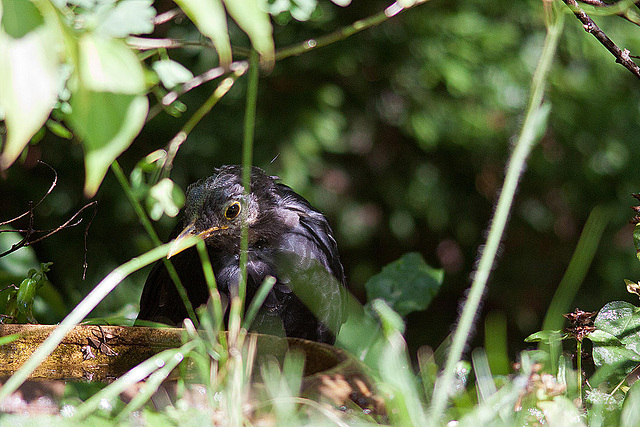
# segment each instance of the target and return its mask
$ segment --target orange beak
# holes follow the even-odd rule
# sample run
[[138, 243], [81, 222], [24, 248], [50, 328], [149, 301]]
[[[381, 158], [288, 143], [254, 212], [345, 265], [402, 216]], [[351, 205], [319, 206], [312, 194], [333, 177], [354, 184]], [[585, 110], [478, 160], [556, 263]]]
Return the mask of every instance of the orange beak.
[[182, 231], [173, 241], [172, 247], [167, 256], [167, 258], [171, 258], [185, 249], [187, 249], [181, 243], [187, 238], [192, 236], [199, 237], [205, 239], [218, 231], [228, 229], [228, 226], [220, 226], [212, 227], [206, 230], [199, 232], [195, 229], [195, 219], [182, 230]]

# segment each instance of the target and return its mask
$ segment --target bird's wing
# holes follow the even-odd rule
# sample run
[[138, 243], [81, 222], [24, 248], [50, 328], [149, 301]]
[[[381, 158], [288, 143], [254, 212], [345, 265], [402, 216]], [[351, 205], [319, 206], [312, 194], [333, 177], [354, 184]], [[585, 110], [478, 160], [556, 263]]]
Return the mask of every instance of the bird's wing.
[[346, 286], [344, 270], [339, 258], [337, 244], [333, 236], [333, 233], [329, 223], [324, 215], [316, 209], [304, 198], [295, 192], [289, 187], [283, 184], [277, 184], [278, 189], [281, 193], [283, 197], [281, 203], [282, 207], [294, 212], [299, 216], [300, 226], [304, 229], [300, 231], [316, 245], [324, 255], [324, 259], [318, 260], [331, 272], [341, 285]]
[[[294, 290], [295, 294], [310, 309], [320, 322], [335, 335], [341, 326], [346, 319], [345, 277], [344, 270], [339, 258], [336, 242], [332, 235], [332, 230], [325, 216], [310, 205], [308, 201], [285, 185], [278, 184], [282, 195], [281, 206], [298, 215], [299, 221], [284, 235], [280, 245], [281, 250], [278, 261], [279, 279]], [[318, 331], [322, 335], [328, 331]]]

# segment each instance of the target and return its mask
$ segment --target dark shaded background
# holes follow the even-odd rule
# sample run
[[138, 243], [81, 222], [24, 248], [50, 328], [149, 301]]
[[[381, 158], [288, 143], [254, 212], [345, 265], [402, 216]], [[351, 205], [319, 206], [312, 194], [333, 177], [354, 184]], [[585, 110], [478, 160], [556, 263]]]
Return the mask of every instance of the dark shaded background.
[[[277, 175], [328, 215], [334, 228], [350, 286], [358, 297], [365, 301], [364, 282], [387, 263], [410, 251], [419, 251], [430, 265], [446, 270], [443, 289], [427, 311], [407, 317], [407, 338], [413, 350], [422, 345], [437, 346], [452, 329], [500, 188], [511, 141], [520, 128], [531, 78], [545, 35], [541, 1], [432, 1], [346, 40], [281, 62], [260, 80], [254, 163]], [[615, 299], [635, 300], [626, 293], [623, 278], [640, 279], [628, 221], [632, 216], [630, 193], [640, 191], [637, 147], [640, 118], [640, 81], [618, 64], [569, 13], [546, 95], [552, 107], [548, 130], [533, 152], [516, 198], [511, 219], [481, 314], [502, 313], [507, 319], [511, 354], [525, 347], [523, 338], [539, 329], [551, 297], [562, 277], [589, 212], [597, 205], [608, 206], [611, 217], [594, 261], [573, 305], [593, 311]], [[63, 296], [67, 312], [112, 269], [152, 246], [113, 174], [109, 172], [96, 198], [99, 208], [88, 234], [87, 277], [83, 282], [84, 226], [65, 230], [34, 246], [39, 261], [54, 261], [49, 278]], [[55, 228], [87, 202], [82, 193], [84, 172], [81, 146], [48, 134], [40, 143], [31, 147], [24, 163], [12, 166], [0, 179], [0, 221], [27, 210], [29, 200], [38, 200], [49, 186], [53, 175], [48, 168], [34, 164], [40, 158], [58, 170], [59, 185], [34, 213], [37, 229]], [[196, 128], [177, 155], [171, 178], [182, 187], [209, 174], [215, 166], [240, 162], [245, 82], [244, 77]], [[285, 47], [329, 32], [386, 8], [387, 1], [357, 1], [345, 9], [323, 1], [311, 22], [289, 22], [275, 27], [276, 47]], [[153, 119], [119, 161], [127, 174], [143, 156], [166, 145], [215, 87], [211, 82], [180, 98], [189, 108], [180, 119], [162, 113]], [[132, 275], [93, 312], [98, 317], [124, 312], [133, 316], [148, 269]], [[640, 52], [640, 30], [617, 17], [601, 17], [597, 22], [619, 46]], [[198, 74], [216, 65], [214, 53], [193, 48], [170, 52], [170, 56]], [[194, 29], [186, 22], [168, 28], [168, 37], [196, 37]], [[61, 317], [40, 304], [35, 307], [43, 323], [60, 321]], [[165, 217], [155, 225], [164, 239], [177, 220]], [[235, 43], [249, 45], [238, 31]], [[475, 344], [481, 344], [483, 330], [479, 326]]]

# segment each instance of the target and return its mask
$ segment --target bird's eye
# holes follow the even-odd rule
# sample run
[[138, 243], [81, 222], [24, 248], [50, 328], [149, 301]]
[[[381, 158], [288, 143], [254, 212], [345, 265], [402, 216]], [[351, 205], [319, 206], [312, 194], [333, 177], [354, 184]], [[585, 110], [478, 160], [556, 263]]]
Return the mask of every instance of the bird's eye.
[[237, 201], [233, 201], [226, 209], [224, 215], [227, 220], [232, 220], [236, 218], [239, 214], [241, 210], [241, 206], [239, 202]]

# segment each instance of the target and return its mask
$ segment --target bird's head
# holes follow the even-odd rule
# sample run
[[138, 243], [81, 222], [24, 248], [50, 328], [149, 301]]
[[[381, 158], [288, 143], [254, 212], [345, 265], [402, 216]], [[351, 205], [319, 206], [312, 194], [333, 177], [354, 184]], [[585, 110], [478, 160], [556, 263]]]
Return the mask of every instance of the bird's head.
[[237, 243], [244, 222], [250, 227], [257, 222], [260, 216], [260, 197], [266, 197], [270, 192], [265, 188], [273, 185], [274, 179], [267, 175], [259, 168], [252, 168], [252, 192], [246, 195], [242, 183], [242, 168], [238, 166], [224, 166], [216, 170], [216, 174], [190, 185], [187, 190], [183, 224], [187, 225], [175, 239], [174, 248], [167, 256], [171, 257], [181, 251], [179, 243], [182, 239], [192, 236], [198, 236], [204, 239], [209, 244], [225, 241]]

